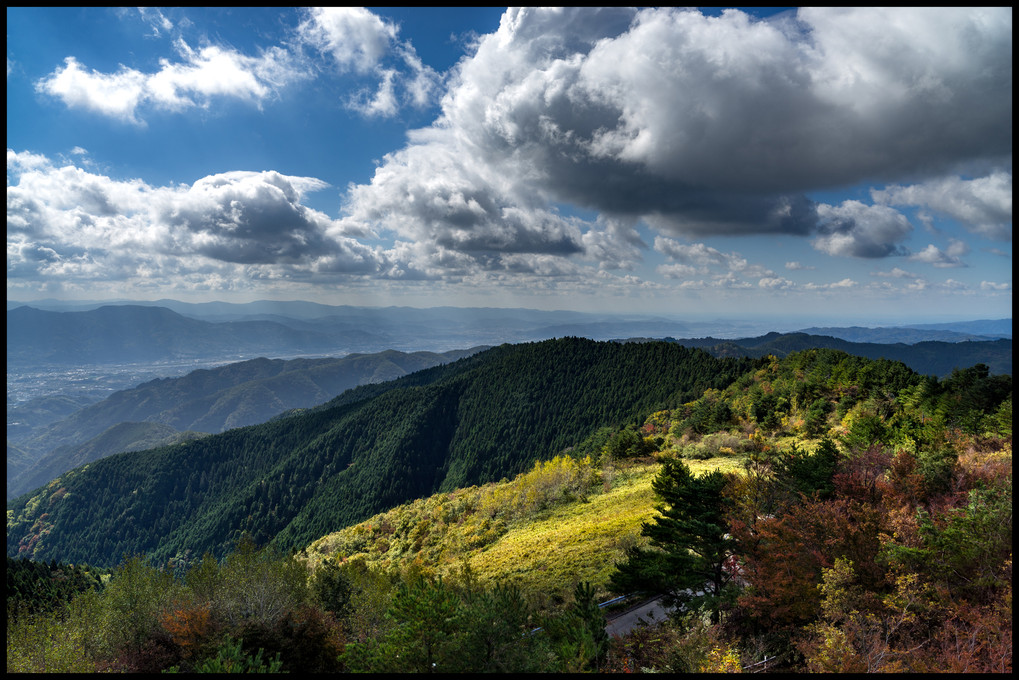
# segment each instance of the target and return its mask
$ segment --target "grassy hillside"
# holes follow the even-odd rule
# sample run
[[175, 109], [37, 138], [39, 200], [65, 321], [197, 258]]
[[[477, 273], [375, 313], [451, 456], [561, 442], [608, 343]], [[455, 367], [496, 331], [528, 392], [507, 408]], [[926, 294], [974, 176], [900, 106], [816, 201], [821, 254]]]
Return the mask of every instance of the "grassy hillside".
[[[556, 458], [542, 463], [510, 480], [438, 494], [402, 505], [316, 540], [304, 551], [313, 567], [325, 561], [363, 561], [370, 567], [391, 573], [422, 572], [437, 576], [461, 576], [465, 566], [479, 583], [487, 586], [512, 585], [538, 599], [542, 605], [557, 605], [567, 600], [578, 582], [588, 581], [604, 596], [610, 574], [628, 546], [643, 542], [640, 526], [654, 515], [654, 495], [650, 485], [660, 466], [653, 458], [601, 465], [589, 459]], [[743, 458], [738, 455], [691, 462], [696, 474], [716, 469], [728, 471], [739, 469]]]

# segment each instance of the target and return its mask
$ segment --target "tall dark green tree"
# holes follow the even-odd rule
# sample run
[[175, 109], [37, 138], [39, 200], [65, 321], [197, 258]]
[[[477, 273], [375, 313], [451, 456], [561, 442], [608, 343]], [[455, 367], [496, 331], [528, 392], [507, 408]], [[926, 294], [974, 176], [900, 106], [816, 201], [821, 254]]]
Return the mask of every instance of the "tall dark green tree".
[[786, 495], [790, 495], [797, 499], [801, 496], [808, 497], [815, 495], [822, 499], [830, 497], [835, 489], [833, 479], [842, 458], [834, 441], [825, 436], [819, 443], [813, 454], [802, 451], [794, 444], [791, 449], [777, 453], [770, 461], [778, 489]]
[[612, 587], [619, 592], [643, 591], [665, 595], [665, 606], [684, 604], [696, 600], [706, 600], [717, 619], [717, 602], [731, 576], [723, 566], [732, 552], [733, 542], [728, 533], [725, 508], [726, 502], [721, 493], [727, 480], [719, 470], [696, 478], [683, 460], [667, 459], [652, 485], [659, 502], [655, 507], [659, 515], [652, 521], [643, 523], [642, 534], [650, 539], [649, 547], [636, 546], [627, 551], [626, 561], [618, 565], [611, 578]]

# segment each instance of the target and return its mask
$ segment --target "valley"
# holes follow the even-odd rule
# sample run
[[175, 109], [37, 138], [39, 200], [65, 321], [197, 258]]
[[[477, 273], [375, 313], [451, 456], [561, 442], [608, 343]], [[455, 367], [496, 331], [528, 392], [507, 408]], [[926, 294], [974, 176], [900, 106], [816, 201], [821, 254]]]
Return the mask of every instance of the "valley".
[[[8, 410], [8, 428], [31, 427], [53, 421], [51, 416], [32, 414], [53, 408], [53, 400], [63, 399], [80, 407], [100, 401], [117, 391], [131, 388], [151, 380], [183, 376], [195, 370], [204, 369], [247, 359], [243, 356], [228, 356], [217, 359], [94, 364], [22, 367], [10, 367], [7, 374], [8, 386], [7, 406]], [[56, 411], [54, 415], [68, 416], [73, 410]]]

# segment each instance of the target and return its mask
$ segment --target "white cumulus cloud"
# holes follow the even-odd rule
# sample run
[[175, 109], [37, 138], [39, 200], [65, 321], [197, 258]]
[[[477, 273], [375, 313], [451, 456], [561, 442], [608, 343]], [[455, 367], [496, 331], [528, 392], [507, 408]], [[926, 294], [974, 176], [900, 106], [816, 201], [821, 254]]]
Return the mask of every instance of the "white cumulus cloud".
[[513, 250], [507, 237], [518, 238], [525, 247], [574, 258], [599, 251], [610, 263], [627, 259], [614, 249], [584, 247], [604, 240], [587, 236], [598, 224], [563, 220], [552, 206], [568, 202], [614, 220], [642, 221], [665, 236], [695, 237], [771, 233], [813, 236], [815, 248], [830, 255], [873, 258], [908, 254], [903, 244], [913, 227], [893, 206], [849, 202], [835, 207], [810, 201], [807, 192], [869, 182], [882, 186], [905, 177], [941, 177], [963, 163], [1001, 161], [1011, 155], [1011, 9], [812, 8], [775, 20], [759, 20], [734, 9], [712, 17], [693, 9], [523, 8], [507, 10], [496, 32], [478, 39], [475, 50], [450, 73], [440, 117], [428, 128], [410, 133], [408, 146], [386, 156], [371, 182], [350, 189], [345, 214], [363, 230], [389, 230], [411, 239], [433, 236], [447, 247], [469, 252]]
[[895, 185], [871, 192], [875, 201], [886, 205], [916, 206], [934, 210], [957, 220], [970, 231], [994, 240], [1011, 241], [1012, 223], [1012, 172], [998, 171], [983, 177], [967, 180], [957, 176], [933, 179], [923, 183], [906, 186]]
[[7, 225], [8, 276], [34, 277], [60, 274], [69, 278], [130, 279], [143, 273], [165, 277], [210, 274], [235, 278], [245, 269], [283, 276], [303, 276], [315, 271], [354, 275], [373, 274], [392, 266], [385, 253], [344, 235], [338, 222], [302, 203], [306, 193], [323, 189], [327, 184], [314, 178], [288, 176], [275, 172], [228, 172], [202, 178], [189, 185], [154, 187], [140, 180], [117, 180], [70, 165], [58, 166], [39, 156], [8, 151]]
[[886, 257], [890, 255], [904, 255], [908, 253], [900, 244], [912, 233], [913, 227], [903, 214], [887, 206], [867, 205], [855, 200], [848, 200], [837, 206], [822, 204], [817, 206], [819, 236], [814, 239], [813, 244], [815, 248], [830, 255], [870, 258]]
[[68, 107], [84, 109], [135, 124], [144, 124], [140, 109], [147, 105], [160, 110], [176, 111], [208, 106], [213, 98], [224, 97], [258, 103], [270, 96], [281, 86], [293, 80], [306, 77], [306, 73], [295, 64], [287, 51], [275, 46], [254, 57], [242, 54], [234, 50], [210, 44], [197, 50], [178, 38], [175, 44], [180, 60], [161, 59], [159, 71], [148, 73], [122, 66], [116, 73], [103, 73], [83, 67], [74, 56], [66, 57], [64, 66], [36, 83], [36, 91], [61, 99]]
[[348, 107], [368, 117], [387, 117], [395, 115], [406, 102], [419, 108], [431, 104], [438, 94], [441, 82], [440, 75], [423, 63], [410, 42], [398, 40], [399, 27], [366, 9], [351, 7], [320, 7], [307, 10], [305, 18], [296, 30], [300, 40], [329, 56], [338, 71], [375, 76], [376, 83], [374, 87], [355, 92], [345, 101]]

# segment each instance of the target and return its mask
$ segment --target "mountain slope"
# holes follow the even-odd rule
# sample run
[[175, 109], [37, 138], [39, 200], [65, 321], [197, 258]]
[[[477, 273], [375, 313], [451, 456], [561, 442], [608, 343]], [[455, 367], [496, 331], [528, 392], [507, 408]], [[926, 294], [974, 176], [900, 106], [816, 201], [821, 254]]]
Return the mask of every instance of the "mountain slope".
[[8, 437], [21, 448], [36, 454], [36, 461], [20, 472], [8, 470], [8, 497], [19, 495], [82, 463], [133, 448], [101, 448], [103, 440], [93, 442], [88, 459], [71, 455], [74, 449], [119, 423], [132, 422], [159, 423], [171, 431], [217, 433], [231, 428], [261, 423], [285, 411], [318, 405], [357, 385], [385, 381], [469, 355], [474, 349], [439, 353], [423, 352], [407, 353], [388, 351], [376, 354], [355, 354], [340, 358], [276, 360], [262, 358], [194, 371], [182, 377], [152, 380], [132, 389], [117, 392], [101, 402], [93, 404], [46, 428], [37, 428], [30, 437]]
[[721, 388], [760, 363], [752, 360], [717, 360], [702, 352], [667, 343], [598, 343], [574, 338], [495, 348], [452, 364], [425, 370], [387, 384], [358, 388], [318, 410], [170, 447], [113, 456], [68, 473], [39, 490], [8, 503], [8, 554], [98, 564], [116, 563], [124, 553], [148, 553], [160, 560], [225, 550], [241, 531], [250, 531], [259, 543], [270, 541], [281, 547], [296, 547], [410, 499], [514, 475], [580, 441], [600, 426], [626, 423], [643, 414], [689, 401], [712, 387]]
[[141, 422], [123, 422], [112, 426], [95, 437], [83, 443], [59, 447], [13, 476], [8, 483], [8, 494], [13, 495], [44, 485], [59, 474], [71, 469], [100, 459], [115, 453], [136, 451], [174, 444], [202, 437], [204, 433], [188, 431], [184, 433], [164, 424]]

